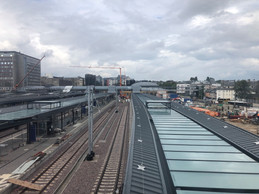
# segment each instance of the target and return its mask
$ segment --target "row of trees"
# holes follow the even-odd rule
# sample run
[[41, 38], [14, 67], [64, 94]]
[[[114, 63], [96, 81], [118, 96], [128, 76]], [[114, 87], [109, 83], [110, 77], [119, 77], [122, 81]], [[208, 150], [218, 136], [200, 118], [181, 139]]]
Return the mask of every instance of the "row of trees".
[[165, 82], [162, 81], [158, 82], [158, 85], [163, 88], [170, 89], [176, 89], [176, 85], [177, 83], [175, 81], [169, 80]]
[[[206, 80], [207, 81], [211, 83], [215, 82], [215, 79], [211, 77], [207, 77]], [[191, 77], [190, 80], [192, 82], [198, 81], [198, 77], [196, 75], [195, 77]]]
[[[242, 99], [247, 99], [252, 97], [252, 88], [250, 86], [249, 82], [245, 80], [239, 80], [241, 81], [236, 81], [235, 84], [234, 88], [235, 92], [237, 98]], [[257, 83], [254, 90], [256, 98], [257, 97], [259, 97], [259, 82], [257, 82]], [[207, 81], [211, 83], [213, 81], [215, 81], [215, 79], [210, 77], [207, 77], [206, 80]], [[197, 75], [196, 77], [191, 77], [190, 80], [191, 81], [193, 82], [198, 81]], [[202, 94], [203, 92], [199, 90], [198, 94]], [[201, 97], [203, 95], [197, 95], [197, 97]], [[218, 82], [219, 84], [221, 80], [219, 80]]]
[[240, 98], [241, 99], [247, 99], [251, 93], [251, 89], [249, 84], [246, 80], [243, 80], [235, 82], [235, 84], [234, 88], [236, 97]]
[[253, 98], [253, 96], [258, 98], [259, 96], [259, 81], [257, 81], [257, 82], [254, 89], [252, 91], [252, 87], [251, 89], [249, 82], [246, 81], [246, 80], [243, 80], [235, 82], [235, 86], [234, 89], [236, 94], [236, 98], [237, 97], [241, 99], [246, 99]]

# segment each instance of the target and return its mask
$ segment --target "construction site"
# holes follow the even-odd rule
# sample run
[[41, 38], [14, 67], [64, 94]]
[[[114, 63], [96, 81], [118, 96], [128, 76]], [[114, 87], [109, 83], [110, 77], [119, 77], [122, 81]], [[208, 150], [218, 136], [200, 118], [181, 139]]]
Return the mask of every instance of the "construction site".
[[191, 107], [194, 109], [224, 121], [241, 128], [250, 132], [258, 135], [259, 133], [259, 104], [254, 104], [253, 107], [247, 107], [246, 104], [242, 103], [241, 105], [236, 105], [230, 104], [226, 102], [222, 104], [213, 104], [209, 106], [205, 106], [205, 103], [198, 102], [194, 102], [194, 105]]

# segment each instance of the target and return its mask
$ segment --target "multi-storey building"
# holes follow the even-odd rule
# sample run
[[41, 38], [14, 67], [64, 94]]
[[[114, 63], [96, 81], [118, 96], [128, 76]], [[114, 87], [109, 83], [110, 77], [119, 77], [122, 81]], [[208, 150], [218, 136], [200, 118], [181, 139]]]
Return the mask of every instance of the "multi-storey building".
[[235, 93], [234, 89], [230, 88], [219, 88], [221, 89], [217, 89], [216, 92], [216, 97], [219, 101], [220, 99], [223, 100], [235, 100]]
[[84, 86], [84, 78], [80, 77], [58, 77], [42, 76], [41, 79], [41, 85], [44, 86]]
[[116, 78], [111, 78], [113, 77], [109, 78], [104, 78], [105, 82], [105, 85], [108, 86], [114, 86], [118, 84], [116, 83], [118, 83]]
[[19, 86], [19, 87], [34, 86], [40, 86], [41, 68], [40, 60], [36, 58], [14, 51], [0, 51], [0, 91], [9, 91], [11, 90], [25, 77], [27, 73], [29, 73], [27, 76]]
[[87, 86], [91, 85], [95, 85], [96, 83], [96, 75], [90, 74], [85, 74], [85, 85]]
[[189, 95], [190, 88], [190, 84], [178, 84], [176, 85], [177, 93], [178, 94], [184, 94], [188, 93]]
[[224, 88], [228, 88], [233, 89], [235, 85], [235, 80], [221, 80], [221, 86]]
[[104, 85], [103, 80], [103, 78], [99, 75], [97, 76], [96, 77], [96, 85], [99, 86], [103, 86]]
[[59, 81], [60, 81], [59, 77], [54, 77], [42, 76], [41, 79], [41, 86], [59, 86]]

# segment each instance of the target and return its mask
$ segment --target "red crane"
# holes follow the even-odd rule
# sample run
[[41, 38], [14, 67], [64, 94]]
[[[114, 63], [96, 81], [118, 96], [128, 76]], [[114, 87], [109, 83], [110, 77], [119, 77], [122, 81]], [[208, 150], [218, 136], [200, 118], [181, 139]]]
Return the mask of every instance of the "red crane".
[[40, 63], [45, 56], [45, 55], [38, 61], [39, 62], [35, 64], [30, 71], [28, 71], [26, 75], [25, 75], [21, 81], [14, 86], [14, 90], [16, 90], [24, 80], [35, 68], [39, 63], [40, 65]]

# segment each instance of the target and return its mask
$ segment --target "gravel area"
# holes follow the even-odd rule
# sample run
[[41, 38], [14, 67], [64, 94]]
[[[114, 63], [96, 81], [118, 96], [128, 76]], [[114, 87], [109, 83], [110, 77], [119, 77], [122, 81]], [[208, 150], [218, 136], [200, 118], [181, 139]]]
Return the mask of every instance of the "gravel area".
[[[78, 193], [91, 193], [92, 191], [93, 186], [95, 183], [99, 173], [100, 169], [103, 164], [109, 147], [113, 136], [115, 131], [115, 127], [113, 127], [110, 131], [108, 135], [105, 140], [103, 140], [105, 133], [104, 133], [99, 137], [99, 141], [95, 142], [94, 148], [95, 156], [93, 161], [84, 161], [80, 167], [74, 175], [70, 182], [67, 186], [63, 193], [65, 194]], [[121, 107], [125, 105], [123, 104], [119, 104], [121, 109]], [[121, 111], [119, 110], [119, 111], [120, 112], [116, 114], [120, 114]]]
[[[64, 151], [61, 151], [65, 149], [63, 148], [71, 145], [73, 137], [67, 141], [60, 143], [62, 144], [58, 146], [54, 146], [52, 147], [56, 147], [59, 149], [55, 149], [55, 151], [49, 155], [53, 155], [53, 157], [52, 156], [48, 157], [48, 160], [47, 157], [45, 162], [41, 161], [38, 163], [37, 163], [41, 170], [42, 169], [46, 168], [49, 164], [49, 160], [50, 161], [52, 157], [53, 158], [57, 155], [58, 155]], [[62, 176], [68, 173], [67, 172], [73, 167], [71, 166], [75, 163], [73, 160], [70, 160], [71, 163], [74, 163], [71, 165], [70, 165], [63, 170], [62, 171], [60, 175], [58, 175], [57, 180], [50, 184], [54, 186], [54, 187], [51, 186], [51, 189], [46, 193], [52, 193], [52, 190], [62, 181], [65, 176]], [[29, 175], [25, 174], [27, 175], [25, 176], [29, 178], [27, 180], [31, 181], [35, 175], [39, 173], [39, 171], [35, 172], [34, 172], [27, 174]], [[82, 155], [82, 154], [86, 149], [87, 151], [88, 146], [86, 144], [86, 146], [82, 148], [80, 152], [77, 154], [78, 156]], [[12, 192], [12, 193], [16, 193], [19, 191], [19, 187]], [[109, 111], [109, 107], [108, 105], [106, 111]], [[82, 125], [86, 123], [85, 122], [82, 123]], [[80, 124], [79, 129], [81, 127], [82, 127]], [[31, 170], [34, 171], [34, 168]], [[77, 131], [76, 128], [75, 131]], [[45, 191], [44, 191], [45, 193], [47, 192]], [[87, 139], [86, 137], [85, 139]], [[56, 138], [55, 139], [56, 141]]]
[[235, 120], [225, 119], [226, 122], [238, 127], [248, 131], [254, 134], [259, 135], [259, 125], [257, 125], [246, 123], [242, 123], [242, 121], [240, 120]]

